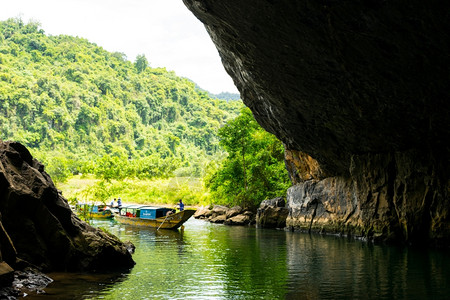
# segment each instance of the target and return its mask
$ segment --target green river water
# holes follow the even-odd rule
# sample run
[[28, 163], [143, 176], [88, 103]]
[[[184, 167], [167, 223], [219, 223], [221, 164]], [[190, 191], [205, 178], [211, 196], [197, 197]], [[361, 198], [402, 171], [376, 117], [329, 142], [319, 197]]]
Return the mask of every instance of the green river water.
[[191, 219], [185, 225], [183, 230], [173, 231], [136, 228], [118, 224], [113, 221], [94, 221], [94, 226], [102, 226], [125, 241], [129, 240], [137, 246], [133, 257], [137, 265], [127, 273], [117, 274], [49, 274], [56, 280], [45, 289], [47, 294], [27, 297], [31, 299], [450, 299], [450, 256], [448, 251], [424, 250], [373, 245], [365, 242], [343, 238], [247, 227], [232, 227]]

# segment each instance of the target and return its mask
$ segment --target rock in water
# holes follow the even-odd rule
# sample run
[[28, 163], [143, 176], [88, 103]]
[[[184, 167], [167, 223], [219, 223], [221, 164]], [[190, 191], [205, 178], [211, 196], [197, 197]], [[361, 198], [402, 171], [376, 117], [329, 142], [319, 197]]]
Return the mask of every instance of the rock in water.
[[288, 215], [289, 211], [285, 206], [285, 201], [283, 197], [278, 197], [276, 198], [262, 201], [257, 211], [256, 218], [256, 226], [264, 228], [284, 228], [286, 225], [286, 219]]
[[0, 230], [1, 258], [14, 269], [17, 259], [25, 261], [45, 271], [92, 271], [125, 269], [133, 266], [134, 262], [126, 246], [118, 238], [93, 227], [82, 221], [72, 212], [66, 200], [57, 190], [49, 175], [44, 170], [44, 166], [36, 160], [22, 144], [15, 142], [0, 142], [0, 201], [1, 225]]

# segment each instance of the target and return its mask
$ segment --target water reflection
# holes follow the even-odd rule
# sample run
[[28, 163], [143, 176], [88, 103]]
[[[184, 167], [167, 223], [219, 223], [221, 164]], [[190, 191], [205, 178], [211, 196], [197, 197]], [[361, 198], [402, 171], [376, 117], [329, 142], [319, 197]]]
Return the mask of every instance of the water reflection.
[[54, 281], [45, 290], [46, 294], [38, 294], [34, 293], [26, 296], [26, 299], [97, 299], [106, 290], [113, 288], [118, 283], [127, 279], [127, 273], [100, 274], [72, 273], [50, 273], [49, 275]]
[[184, 230], [173, 231], [138, 228], [107, 221], [96, 221], [95, 225], [104, 227], [125, 241], [129, 240], [136, 245], [135, 260], [138, 264], [127, 274], [119, 274], [96, 276], [81, 274], [68, 278], [63, 275], [47, 290], [61, 299], [445, 299], [450, 292], [450, 260], [447, 252], [425, 251], [373, 245], [362, 242], [335, 237], [241, 227], [231, 227], [209, 223], [193, 219], [188, 221]]
[[450, 263], [449, 255], [440, 251], [381, 246], [335, 237], [312, 235], [300, 235], [293, 233], [286, 233], [286, 242], [288, 253], [288, 266], [289, 280], [286, 298], [291, 299], [447, 299], [450, 291], [450, 273], [449, 269]]

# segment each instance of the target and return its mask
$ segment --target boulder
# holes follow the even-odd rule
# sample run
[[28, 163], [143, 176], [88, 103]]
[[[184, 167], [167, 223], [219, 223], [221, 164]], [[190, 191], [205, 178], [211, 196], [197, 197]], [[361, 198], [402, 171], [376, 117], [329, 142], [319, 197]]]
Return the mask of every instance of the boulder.
[[263, 228], [284, 228], [286, 225], [286, 219], [288, 215], [289, 211], [285, 206], [285, 201], [283, 197], [278, 197], [276, 198], [262, 201], [257, 211], [256, 218], [256, 226]]
[[209, 217], [212, 213], [212, 212], [209, 208], [205, 207], [200, 207], [202, 208], [197, 209], [193, 216], [194, 218], [199, 219], [205, 219]]
[[229, 209], [228, 207], [220, 205], [215, 205], [212, 210], [213, 215], [223, 215], [227, 213]]
[[31, 156], [30, 152], [20, 143], [12, 142], [0, 142], [0, 206], [1, 220], [0, 224], [1, 258], [14, 269], [19, 258], [45, 271], [96, 271], [113, 269], [120, 270], [131, 268], [134, 264], [126, 245], [116, 237], [93, 227], [82, 221], [72, 212], [67, 201], [56, 189], [50, 177], [44, 170], [44, 166]]
[[225, 220], [224, 224], [229, 225], [247, 225], [252, 223], [252, 219], [251, 215], [247, 214], [239, 214]]
[[224, 223], [226, 219], [226, 215], [224, 214], [220, 214], [222, 215], [218, 215], [214, 217], [210, 217], [209, 221], [212, 223]]
[[242, 207], [238, 206], [235, 206], [231, 208], [227, 211], [226, 216], [227, 219], [231, 218], [239, 214], [243, 211]]

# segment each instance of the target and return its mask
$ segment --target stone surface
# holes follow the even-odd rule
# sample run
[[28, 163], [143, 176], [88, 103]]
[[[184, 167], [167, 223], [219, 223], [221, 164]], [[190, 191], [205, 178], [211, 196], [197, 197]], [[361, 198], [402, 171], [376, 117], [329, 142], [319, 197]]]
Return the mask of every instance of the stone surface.
[[227, 219], [231, 218], [239, 214], [243, 211], [243, 208], [239, 206], [235, 206], [231, 208], [227, 211], [226, 216]]
[[226, 219], [226, 215], [229, 209], [228, 207], [220, 205], [214, 205], [212, 210], [210, 212], [206, 212], [205, 214], [210, 222], [215, 223], [223, 223]]
[[260, 204], [259, 209], [271, 208], [284, 207], [285, 207], [286, 202], [284, 198], [282, 197], [278, 197], [273, 199], [263, 200]]
[[438, 174], [448, 172], [444, 163], [440, 167], [430, 168], [428, 161], [434, 159], [416, 151], [410, 151], [406, 153], [402, 152], [389, 156], [380, 154], [374, 155], [355, 156], [353, 161], [351, 170], [352, 174], [351, 178], [331, 177], [321, 180], [310, 180], [294, 186], [288, 190], [287, 199], [287, 206], [290, 210], [286, 226], [303, 230], [339, 233], [360, 236], [372, 239], [390, 242], [401, 241], [411, 244], [424, 245], [430, 243], [441, 245], [449, 245], [450, 228], [449, 199], [445, 192], [449, 182], [441, 180]]
[[229, 225], [247, 225], [252, 223], [252, 219], [251, 216], [243, 214], [239, 214], [225, 220], [224, 224]]
[[212, 223], [224, 223], [226, 219], [226, 215], [224, 214], [220, 214], [222, 215], [218, 215], [214, 217], [210, 217], [209, 220]]
[[198, 209], [194, 217], [198, 219], [203, 219], [208, 221], [212, 223], [222, 223], [226, 225], [251, 225], [255, 223], [255, 216], [253, 212], [246, 210], [239, 206], [235, 206], [231, 208], [225, 206], [219, 205], [215, 205], [212, 209], [206, 208], [202, 208]]
[[14, 278], [13, 287], [26, 293], [35, 292], [44, 293], [43, 289], [49, 284], [54, 281], [52, 279], [39, 271], [35, 269], [29, 267], [21, 271], [15, 271]]
[[256, 218], [256, 226], [263, 228], [284, 228], [286, 225], [286, 219], [288, 215], [289, 211], [285, 206], [285, 199], [282, 197], [278, 197], [276, 198], [262, 201], [257, 211]]
[[215, 215], [223, 215], [227, 213], [229, 209], [228, 207], [220, 205], [214, 205], [213, 210], [212, 208], [212, 213]]
[[[450, 131], [450, 91], [448, 84], [450, 77], [450, 38], [448, 34], [450, 2], [425, 1], [294, 1], [182, 0], [186, 5], [203, 23], [216, 46], [225, 68], [233, 79], [245, 104], [249, 106], [258, 122], [286, 144], [286, 164], [293, 184], [300, 185], [297, 190], [312, 191], [319, 196], [316, 200], [308, 198], [308, 192], [298, 194], [305, 196], [296, 204], [291, 201], [289, 222], [311, 228], [317, 225], [339, 233], [344, 228], [353, 228], [368, 237], [379, 236], [384, 240], [396, 235], [405, 242], [441, 241], [450, 240], [448, 205], [450, 188], [448, 139]], [[313, 221], [311, 225], [303, 219], [308, 213]]]
[[317, 161], [308, 155], [300, 151], [294, 150], [285, 149], [285, 158], [286, 168], [289, 174], [291, 182], [294, 184], [300, 183], [307, 180], [326, 178], [326, 174], [322, 171]]
[[198, 209], [197, 209], [193, 216], [194, 218], [199, 219], [203, 219], [207, 218], [212, 214], [211, 210], [206, 207], [202, 207]]
[[134, 263], [126, 245], [113, 236], [92, 227], [79, 219], [71, 210], [67, 202], [57, 190], [48, 174], [44, 170], [44, 166], [34, 159], [29, 152], [23, 145], [13, 142], [0, 142], [0, 200], [1, 224], [0, 228], [1, 258], [14, 269], [18, 259], [25, 261], [46, 271], [86, 271], [114, 269], [124, 269], [132, 267]]

